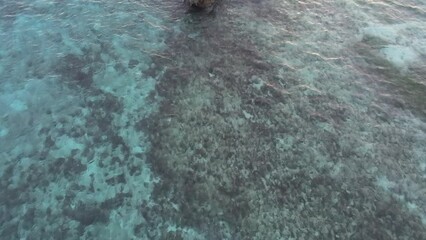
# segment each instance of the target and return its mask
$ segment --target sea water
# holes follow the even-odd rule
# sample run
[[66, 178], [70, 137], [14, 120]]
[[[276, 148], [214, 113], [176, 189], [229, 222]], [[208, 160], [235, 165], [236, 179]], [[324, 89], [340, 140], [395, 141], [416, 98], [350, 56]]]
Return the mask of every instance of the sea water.
[[28, 0], [0, 1], [0, 239], [342, 239], [426, 239], [426, 3], [421, 0], [321, 0], [317, 1], [275, 0], [223, 0], [207, 11], [190, 9], [178, 0], [155, 1], [139, 0], [120, 1], [102, 0]]

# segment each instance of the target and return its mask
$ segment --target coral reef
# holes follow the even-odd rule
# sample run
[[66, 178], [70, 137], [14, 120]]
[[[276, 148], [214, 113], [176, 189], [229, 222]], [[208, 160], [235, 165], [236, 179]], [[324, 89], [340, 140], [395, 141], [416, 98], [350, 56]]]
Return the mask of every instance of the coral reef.
[[[164, 100], [156, 113], [145, 119], [140, 124], [149, 135], [152, 145], [147, 158], [156, 174], [161, 176], [160, 182], [155, 185], [153, 197], [158, 204], [151, 207], [144, 205], [144, 214], [161, 216], [152, 222], [153, 226], [172, 220], [182, 226], [190, 226], [201, 230], [208, 239], [417, 239], [426, 237], [426, 229], [422, 221], [422, 217], [412, 213], [398, 194], [393, 194], [377, 186], [377, 174], [387, 175], [396, 181], [406, 173], [422, 175], [416, 168], [418, 159], [414, 152], [405, 150], [414, 132], [407, 134], [387, 126], [390, 116], [381, 116], [387, 112], [382, 109], [363, 111], [356, 103], [346, 100], [346, 95], [331, 91], [329, 87], [339, 82], [343, 84], [338, 88], [345, 89], [344, 82], [339, 80], [353, 78], [349, 74], [341, 76], [342, 69], [330, 67], [327, 63], [308, 54], [301, 56], [305, 51], [298, 49], [287, 53], [311, 62], [312, 68], [320, 69], [316, 80], [327, 86], [311, 87], [303, 71], [291, 71], [281, 72], [279, 63], [268, 59], [249, 34], [239, 37], [240, 41], [236, 44], [229, 35], [238, 36], [241, 32], [230, 33], [232, 26], [223, 27], [225, 16], [221, 16], [221, 26], [213, 20], [199, 20], [196, 15], [191, 21], [196, 21], [199, 27], [187, 26], [193, 31], [199, 31], [199, 37], [195, 39], [182, 34], [170, 40], [167, 55], [173, 62], [157, 59], [165, 69], [156, 86], [156, 91]], [[366, 130], [366, 121], [378, 128]], [[198, 56], [204, 56], [202, 64], [197, 63]], [[174, 62], [179, 62], [180, 66], [177, 70]], [[331, 81], [327, 83], [323, 76], [327, 76]], [[415, 204], [423, 204], [413, 198]]]
[[[130, 1], [118, 3], [107, 1], [29, 1], [10, 2], [0, 0], [5, 6], [0, 9], [1, 36], [3, 41], [0, 51], [0, 239], [179, 239], [192, 240], [217, 239], [426, 239], [426, 161], [426, 140], [424, 71], [419, 62], [425, 55], [422, 49], [424, 21], [415, 22], [410, 14], [423, 21], [421, 10], [388, 4], [379, 12], [375, 3], [361, 0], [356, 4], [338, 1], [314, 2], [239, 0], [226, 2], [226, 6], [212, 14], [208, 11], [189, 12], [179, 1]], [[186, 1], [199, 7], [216, 4], [212, 1]], [[409, 25], [394, 25], [401, 19], [412, 21]], [[396, 45], [404, 51], [393, 55]]]

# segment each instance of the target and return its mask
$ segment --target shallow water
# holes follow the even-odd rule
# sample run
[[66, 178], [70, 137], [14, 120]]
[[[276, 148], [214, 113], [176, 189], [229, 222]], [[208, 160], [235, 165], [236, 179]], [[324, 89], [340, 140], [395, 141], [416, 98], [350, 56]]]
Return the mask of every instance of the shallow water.
[[426, 12], [426, 2], [419, 0], [368, 1], [362, 0], [296, 1], [222, 0], [212, 12], [188, 10], [180, 1], [92, 1], [0, 0], [0, 239], [426, 239]]

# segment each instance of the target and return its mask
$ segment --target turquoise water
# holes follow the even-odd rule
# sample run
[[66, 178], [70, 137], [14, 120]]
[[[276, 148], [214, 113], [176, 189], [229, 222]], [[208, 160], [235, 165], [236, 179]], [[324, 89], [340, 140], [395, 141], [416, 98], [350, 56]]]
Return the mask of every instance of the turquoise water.
[[0, 1], [0, 239], [266, 239], [426, 239], [426, 3], [421, 0], [331, 0], [327, 1], [221, 0], [212, 11], [191, 11], [179, 0], [154, 1], [68, 0], [32, 0]]

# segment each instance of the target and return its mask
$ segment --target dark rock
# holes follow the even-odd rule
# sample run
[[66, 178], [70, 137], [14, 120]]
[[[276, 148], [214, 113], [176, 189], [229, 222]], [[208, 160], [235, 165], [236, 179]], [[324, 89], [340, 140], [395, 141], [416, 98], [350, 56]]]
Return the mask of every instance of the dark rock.
[[93, 81], [92, 77], [93, 73], [91, 69], [85, 70], [87, 63], [84, 58], [74, 54], [69, 54], [62, 58], [59, 64], [56, 69], [56, 72], [60, 74], [68, 83], [77, 85], [84, 88], [88, 88], [92, 85]]
[[53, 173], [62, 173], [67, 177], [71, 177], [71, 176], [79, 174], [87, 169], [87, 166], [76, 159], [71, 157], [67, 158], [60, 158], [56, 159], [53, 163], [49, 165], [49, 171]]
[[106, 210], [110, 210], [122, 206], [126, 198], [128, 198], [132, 197], [132, 193], [117, 193], [115, 197], [108, 199], [101, 203], [101, 208]]
[[139, 61], [134, 59], [130, 59], [132, 60], [129, 60], [128, 64], [128, 68], [132, 69], [138, 65], [139, 63]]
[[81, 203], [80, 201], [80, 203], [76, 208], [72, 209], [68, 207], [63, 211], [64, 215], [73, 220], [80, 222], [82, 225], [87, 226], [96, 223], [107, 223], [109, 220], [109, 216], [108, 212], [105, 211], [98, 207], [97, 205], [93, 204], [89, 204]]
[[44, 143], [45, 147], [49, 148], [55, 145], [55, 142], [52, 140], [51, 136], [47, 136]]

